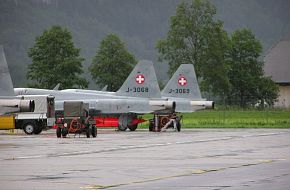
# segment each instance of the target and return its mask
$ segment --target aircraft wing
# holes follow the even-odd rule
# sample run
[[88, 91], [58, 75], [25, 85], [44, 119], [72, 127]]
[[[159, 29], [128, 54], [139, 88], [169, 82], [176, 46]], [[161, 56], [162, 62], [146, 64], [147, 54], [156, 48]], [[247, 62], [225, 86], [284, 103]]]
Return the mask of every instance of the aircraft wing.
[[140, 110], [136, 111], [138, 110], [133, 111], [135, 110], [131, 111], [128, 113], [142, 114], [149, 114], [154, 112], [150, 110], [146, 111], [138, 111]]
[[4, 115], [4, 114], [17, 112], [20, 110], [17, 108], [8, 107], [2, 106], [0, 104], [0, 115]]

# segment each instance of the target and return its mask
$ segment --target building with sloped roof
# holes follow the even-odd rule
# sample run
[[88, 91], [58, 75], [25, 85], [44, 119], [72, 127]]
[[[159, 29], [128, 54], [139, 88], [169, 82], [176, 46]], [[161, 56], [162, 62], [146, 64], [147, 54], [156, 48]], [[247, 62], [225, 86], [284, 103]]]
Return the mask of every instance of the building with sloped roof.
[[279, 96], [278, 101], [275, 103], [274, 107], [283, 108], [290, 108], [290, 40], [283, 40], [279, 42], [266, 54], [265, 59], [264, 71], [266, 76], [271, 76], [274, 82], [279, 85]]

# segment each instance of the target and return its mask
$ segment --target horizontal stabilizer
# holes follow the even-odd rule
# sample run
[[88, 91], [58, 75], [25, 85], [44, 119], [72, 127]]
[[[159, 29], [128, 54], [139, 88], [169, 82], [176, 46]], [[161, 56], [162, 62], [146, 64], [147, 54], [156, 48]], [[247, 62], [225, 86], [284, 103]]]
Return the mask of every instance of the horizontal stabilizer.
[[5, 110], [6, 113], [13, 112], [33, 112], [35, 108], [35, 104], [34, 100], [30, 100], [16, 99], [0, 99], [0, 108], [1, 110]]
[[0, 105], [0, 116], [3, 115], [7, 114], [8, 113], [12, 113], [19, 112], [19, 108], [15, 107], [7, 107]]

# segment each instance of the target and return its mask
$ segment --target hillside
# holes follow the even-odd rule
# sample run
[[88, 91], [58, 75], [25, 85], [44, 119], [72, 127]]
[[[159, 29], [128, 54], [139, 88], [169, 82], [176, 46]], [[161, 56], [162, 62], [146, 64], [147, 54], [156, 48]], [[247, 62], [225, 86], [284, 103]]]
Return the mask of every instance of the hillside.
[[[27, 55], [27, 51], [33, 44], [36, 36], [42, 35], [43, 30], [53, 25], [60, 25], [69, 29], [72, 33], [76, 47], [81, 48], [81, 55], [86, 59], [84, 63], [87, 78], [91, 79], [87, 70], [102, 38], [109, 33], [114, 33], [120, 36], [125, 43], [128, 49], [139, 59], [147, 59], [155, 61], [155, 66], [159, 79], [166, 83], [167, 77], [167, 67], [165, 64], [157, 63], [157, 52], [155, 48], [156, 41], [165, 37], [168, 28], [170, 16], [174, 14], [176, 6], [180, 1], [176, 0], [124, 0], [120, 1], [116, 0], [26, 0], [0, 0], [0, 44], [4, 45], [7, 59], [15, 87], [25, 86], [27, 83], [26, 78], [27, 66], [31, 61]], [[282, 38], [289, 38], [290, 24], [290, 2], [285, 0], [214, 0], [213, 2], [217, 8], [217, 18], [223, 20], [227, 31], [231, 32], [239, 28], [246, 27], [252, 29], [257, 36], [263, 43], [265, 51]], [[95, 88], [92, 82], [89, 88]]]

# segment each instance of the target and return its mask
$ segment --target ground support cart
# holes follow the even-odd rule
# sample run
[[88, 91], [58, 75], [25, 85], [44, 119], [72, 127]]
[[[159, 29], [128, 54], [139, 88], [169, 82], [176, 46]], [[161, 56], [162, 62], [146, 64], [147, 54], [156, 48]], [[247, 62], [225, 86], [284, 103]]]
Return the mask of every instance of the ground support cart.
[[89, 109], [88, 104], [84, 103], [80, 101], [67, 101], [69, 102], [64, 102], [64, 108], [63, 117], [57, 117], [56, 122], [57, 129], [56, 130], [56, 134], [58, 138], [63, 137], [67, 137], [67, 135], [71, 134], [78, 135], [85, 134], [87, 138], [94, 137], [98, 136], [97, 135], [96, 121], [89, 115]]
[[[158, 132], [162, 131], [161, 130], [166, 124], [170, 119], [170, 115], [166, 114], [155, 114], [153, 119], [149, 119], [149, 131]], [[181, 122], [182, 116], [177, 116], [176, 121], [177, 126], [177, 131], [180, 132], [181, 128]], [[173, 128], [174, 127], [172, 123], [171, 125], [170, 123], [169, 128]]]

